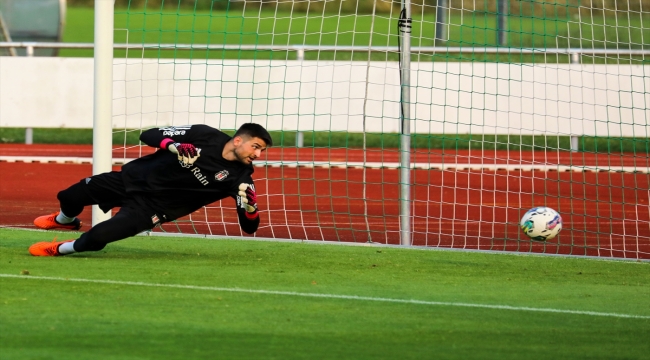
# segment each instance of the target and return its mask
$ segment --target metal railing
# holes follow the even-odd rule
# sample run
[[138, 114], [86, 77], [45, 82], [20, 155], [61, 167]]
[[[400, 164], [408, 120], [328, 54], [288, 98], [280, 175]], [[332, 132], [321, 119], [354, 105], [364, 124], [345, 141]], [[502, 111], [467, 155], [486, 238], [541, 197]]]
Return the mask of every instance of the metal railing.
[[[239, 45], [217, 44], [114, 44], [114, 50], [144, 49], [175, 50], [215, 50], [238, 51], [295, 51], [298, 58], [304, 57], [304, 53], [310, 51], [321, 51], [330, 52], [337, 51], [360, 52], [397, 52], [397, 46], [350, 46], [328, 45]], [[538, 54], [569, 55], [572, 63], [579, 62], [580, 55], [603, 55], [650, 56], [650, 49], [597, 49], [575, 48], [523, 48], [501, 47], [477, 47], [411, 46], [412, 53], [421, 53], [484, 54]], [[34, 49], [41, 48], [72, 49], [94, 49], [94, 43], [64, 43], [42, 42], [0, 42], [0, 48], [25, 48], [28, 56], [33, 55]]]

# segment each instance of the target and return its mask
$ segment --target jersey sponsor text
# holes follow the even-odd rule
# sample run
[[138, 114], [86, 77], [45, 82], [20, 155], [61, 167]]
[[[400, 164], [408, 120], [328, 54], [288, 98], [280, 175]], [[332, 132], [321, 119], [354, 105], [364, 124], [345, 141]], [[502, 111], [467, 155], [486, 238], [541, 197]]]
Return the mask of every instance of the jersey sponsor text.
[[179, 130], [181, 131], [176, 130], [178, 131], [163, 131], [162, 135], [163, 134], [165, 136], [185, 135], [185, 130]]
[[206, 176], [201, 173], [199, 168], [197, 167], [195, 167], [191, 169], [191, 171], [198, 180], [205, 186], [209, 185], [209, 183]]

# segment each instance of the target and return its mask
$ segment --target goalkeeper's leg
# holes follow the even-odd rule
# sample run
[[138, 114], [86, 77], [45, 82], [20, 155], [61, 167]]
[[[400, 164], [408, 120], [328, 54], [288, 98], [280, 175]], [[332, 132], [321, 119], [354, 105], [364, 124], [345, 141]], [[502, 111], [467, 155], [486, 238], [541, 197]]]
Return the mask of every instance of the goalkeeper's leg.
[[34, 224], [39, 228], [47, 230], [52, 229], [58, 229], [79, 230], [82, 225], [81, 221], [76, 217], [84, 210], [85, 206], [99, 204], [103, 211], [107, 211], [113, 207], [120, 206], [122, 201], [126, 195], [120, 172], [110, 172], [83, 179], [78, 183], [73, 185], [66, 189], [59, 192], [57, 196], [60, 204], [60, 211], [54, 213], [49, 215], [40, 216], [34, 220]]
[[31, 246], [29, 250], [32, 255], [37, 256], [57, 256], [69, 254], [77, 252], [94, 251], [102, 250], [109, 243], [127, 238], [136, 235], [142, 231], [149, 230], [159, 223], [159, 216], [151, 210], [141, 207], [136, 204], [131, 203], [123, 206], [117, 214], [110, 219], [94, 226], [87, 232], [81, 235], [78, 239], [61, 242], [40, 242]]
[[82, 189], [83, 185], [78, 183], [58, 193], [57, 197], [59, 201], [61, 210], [48, 215], [37, 217], [34, 221], [34, 225], [41, 229], [47, 230], [56, 229], [79, 230], [83, 224], [77, 217], [83, 210], [86, 205], [90, 205], [94, 203], [93, 199]]
[[134, 236], [144, 231], [152, 229], [155, 225], [159, 223], [159, 216], [152, 211], [139, 207], [130, 205], [126, 205], [120, 209], [118, 213], [110, 219], [96, 225], [87, 232], [81, 235], [81, 237], [72, 243], [64, 247], [62, 254], [75, 252], [96, 251], [102, 250], [109, 243]]

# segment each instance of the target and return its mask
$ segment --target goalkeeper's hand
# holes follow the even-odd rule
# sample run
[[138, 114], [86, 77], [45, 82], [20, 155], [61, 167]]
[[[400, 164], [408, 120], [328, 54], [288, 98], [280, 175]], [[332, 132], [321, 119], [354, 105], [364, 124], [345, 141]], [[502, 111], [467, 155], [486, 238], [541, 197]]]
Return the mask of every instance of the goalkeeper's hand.
[[174, 153], [178, 156], [178, 160], [182, 162], [184, 166], [185, 165], [193, 165], [200, 155], [201, 149], [197, 148], [193, 145], [188, 143], [171, 143], [171, 142], [167, 145], [167, 149], [171, 152]]
[[258, 211], [256, 197], [256, 193], [253, 185], [251, 184], [241, 183], [239, 186], [239, 190], [238, 194], [241, 199], [242, 205], [246, 211], [250, 214], [254, 214]]

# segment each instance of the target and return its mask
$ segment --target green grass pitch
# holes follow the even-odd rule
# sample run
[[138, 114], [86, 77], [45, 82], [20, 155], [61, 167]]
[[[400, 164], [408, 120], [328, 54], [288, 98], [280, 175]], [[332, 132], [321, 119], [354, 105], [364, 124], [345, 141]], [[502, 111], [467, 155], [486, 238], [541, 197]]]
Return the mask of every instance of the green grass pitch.
[[[315, 11], [309, 13], [266, 10], [260, 11], [254, 7], [245, 12], [239, 9], [207, 11], [188, 8], [162, 10], [149, 6], [146, 12], [137, 6], [130, 10], [118, 7], [115, 11], [115, 42], [137, 44], [146, 43], [187, 44], [272, 45], [307, 44], [312, 45], [365, 46], [371, 42], [375, 46], [397, 46], [397, 18], [400, 13], [380, 14], [374, 18], [366, 14], [355, 16], [349, 14], [323, 13]], [[492, 62], [569, 63], [568, 55], [550, 55], [542, 52], [532, 55], [518, 53], [518, 48], [570, 48], [574, 47], [620, 49], [642, 49], [645, 41], [650, 35], [650, 30], [647, 26], [648, 18], [642, 14], [586, 18], [557, 17], [553, 14], [533, 17], [510, 14], [508, 18], [507, 44], [513, 51], [506, 54], [490, 55], [478, 51], [473, 54], [420, 53], [412, 55], [412, 61], [467, 61]], [[448, 39], [439, 46], [458, 47], [497, 47], [496, 38], [497, 18], [492, 14], [468, 12], [464, 15], [456, 12], [450, 15], [447, 29]], [[136, 58], [189, 58], [198, 60], [213, 59], [271, 59], [278, 60], [295, 59], [295, 51], [243, 51], [165, 50], [151, 49], [144, 51], [130, 49], [127, 57]], [[88, 7], [69, 7], [67, 11], [63, 42], [93, 43], [94, 10]], [[434, 13], [417, 14], [413, 15], [411, 46], [435, 46], [434, 38], [436, 17]], [[335, 53], [326, 51], [309, 51], [304, 54], [306, 60], [350, 60], [367, 61], [367, 51], [352, 52], [339, 50]], [[601, 56], [582, 55], [582, 64], [603, 63], [641, 64], [648, 63], [647, 57], [622, 55], [605, 57]], [[67, 57], [93, 57], [93, 50], [62, 49], [60, 55]], [[397, 52], [372, 54], [371, 59], [377, 61], [398, 61]], [[116, 50], [115, 58], [124, 58], [127, 54], [122, 50]]]
[[415, 250], [374, 246], [346, 246], [292, 242], [252, 241], [165, 237], [137, 237], [109, 245], [104, 251], [56, 258], [30, 257], [26, 248], [35, 241], [73, 238], [78, 234], [0, 229], [0, 358], [5, 359], [329, 359], [423, 359], [430, 358], [485, 359], [635, 359], [646, 358], [650, 351], [650, 263], [453, 251]]

